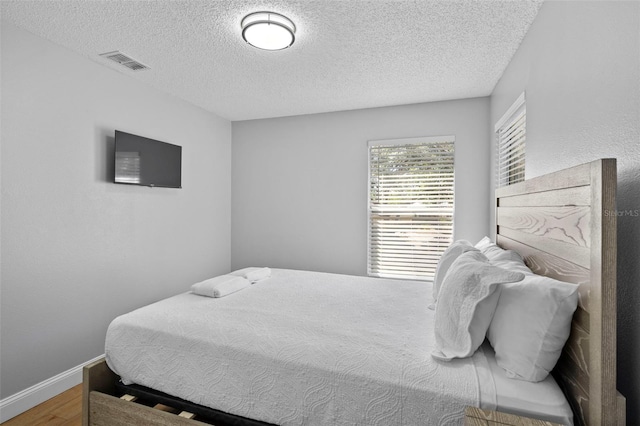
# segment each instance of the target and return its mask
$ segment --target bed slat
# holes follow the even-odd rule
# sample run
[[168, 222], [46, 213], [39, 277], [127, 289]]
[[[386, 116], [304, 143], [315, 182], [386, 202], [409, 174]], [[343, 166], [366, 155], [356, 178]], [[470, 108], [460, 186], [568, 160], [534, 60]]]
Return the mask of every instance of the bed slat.
[[524, 232], [503, 227], [498, 222], [499, 234], [534, 248], [544, 247], [544, 251], [555, 256], [587, 269], [590, 267], [590, 250], [585, 247], [580, 247], [543, 236], [534, 235]]
[[159, 426], [211, 426], [193, 419], [188, 419], [168, 412], [134, 403], [121, 400], [113, 396], [94, 391], [90, 393], [91, 421], [91, 426], [118, 426], [147, 425], [151, 424]]
[[588, 248], [590, 239], [589, 206], [535, 207], [531, 206], [525, 207], [502, 207], [498, 208], [498, 225], [504, 227], [534, 235], [541, 236], [572, 245]]
[[577, 206], [588, 206], [590, 202], [590, 186], [580, 186], [569, 188], [523, 195], [517, 195], [500, 198], [500, 207], [524, 207], [531, 206], [535, 207], [548, 206], [564, 206], [568, 205]]
[[474, 426], [478, 425], [491, 426], [560, 426], [559, 424], [537, 419], [523, 417], [495, 411], [485, 410], [475, 407], [467, 407], [465, 411], [465, 426]]
[[588, 163], [559, 171], [535, 178], [526, 180], [517, 184], [506, 186], [496, 189], [496, 197], [507, 197], [515, 195], [538, 193], [548, 191], [562, 190], [568, 188], [584, 186], [589, 186], [591, 183], [590, 177], [591, 167], [591, 163]]

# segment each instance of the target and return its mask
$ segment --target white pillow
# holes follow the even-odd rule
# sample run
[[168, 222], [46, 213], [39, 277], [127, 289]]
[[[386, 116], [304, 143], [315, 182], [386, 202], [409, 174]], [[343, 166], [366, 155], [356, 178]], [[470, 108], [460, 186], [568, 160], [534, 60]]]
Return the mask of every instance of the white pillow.
[[512, 250], [507, 250], [500, 247], [492, 241], [489, 237], [485, 236], [474, 247], [480, 250], [490, 261], [490, 263], [496, 266], [526, 274], [532, 274], [533, 272], [528, 268], [520, 255], [516, 252]]
[[483, 342], [497, 304], [500, 291], [499, 284], [521, 280], [524, 274], [509, 271], [490, 265], [486, 257], [478, 251], [470, 251], [460, 255], [451, 266], [446, 276], [440, 292], [438, 304], [435, 315], [435, 327], [436, 349], [431, 353], [434, 358], [447, 361], [454, 358], [463, 358], [471, 356]]
[[503, 285], [499, 301], [488, 331], [488, 337], [495, 351], [497, 364], [505, 370], [508, 377], [534, 382], [542, 381], [555, 366], [570, 332], [571, 321], [578, 302], [578, 286], [542, 276], [530, 274], [525, 276], [523, 281]]
[[475, 248], [479, 249], [481, 251], [485, 248], [493, 244], [494, 244], [491, 239], [487, 236], [484, 236], [479, 242], [475, 244]]
[[433, 295], [434, 303], [437, 301], [439, 292], [445, 277], [450, 267], [457, 258], [462, 254], [468, 251], [477, 251], [469, 241], [463, 240], [459, 240], [452, 243], [443, 253], [437, 265], [433, 282]]
[[248, 280], [243, 277], [230, 275], [222, 275], [191, 285], [191, 291], [198, 295], [216, 298], [223, 297], [243, 289], [251, 284]]
[[490, 260], [492, 260], [497, 256], [504, 252], [505, 250], [495, 244], [489, 237], [485, 236], [474, 247], [478, 249]]
[[526, 274], [534, 274], [526, 265], [522, 257], [516, 252], [512, 250], [505, 250], [495, 246], [502, 251], [498, 252], [494, 251], [492, 260], [490, 258], [490, 263], [495, 266], [501, 267], [501, 268]]

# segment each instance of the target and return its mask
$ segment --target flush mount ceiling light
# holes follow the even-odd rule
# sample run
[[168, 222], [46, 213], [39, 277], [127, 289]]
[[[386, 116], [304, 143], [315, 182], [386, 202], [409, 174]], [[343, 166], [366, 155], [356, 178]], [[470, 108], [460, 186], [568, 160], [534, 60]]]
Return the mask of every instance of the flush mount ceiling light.
[[296, 27], [292, 21], [286, 17], [280, 14], [272, 12], [256, 12], [245, 16], [241, 22], [243, 40], [257, 48], [265, 50], [282, 50], [294, 44]]

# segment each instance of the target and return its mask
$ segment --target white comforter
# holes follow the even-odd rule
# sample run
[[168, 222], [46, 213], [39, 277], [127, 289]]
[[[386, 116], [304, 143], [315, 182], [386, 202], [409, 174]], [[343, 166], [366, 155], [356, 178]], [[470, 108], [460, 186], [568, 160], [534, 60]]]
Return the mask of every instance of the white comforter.
[[185, 293], [159, 302], [114, 319], [108, 330], [106, 341], [106, 363], [127, 383], [137, 383], [200, 404], [238, 415], [281, 425], [440, 425], [460, 423], [465, 405], [479, 405], [479, 387], [473, 358], [448, 362], [437, 361], [430, 356], [434, 344], [433, 311], [429, 310], [431, 287], [425, 283], [274, 269], [270, 278], [226, 297], [216, 299]]

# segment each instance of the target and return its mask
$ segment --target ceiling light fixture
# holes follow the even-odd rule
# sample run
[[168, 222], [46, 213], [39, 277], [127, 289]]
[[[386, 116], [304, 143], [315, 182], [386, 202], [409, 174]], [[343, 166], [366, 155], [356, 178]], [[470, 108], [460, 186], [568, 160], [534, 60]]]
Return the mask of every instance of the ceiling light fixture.
[[288, 18], [280, 14], [272, 12], [255, 12], [244, 17], [241, 22], [243, 40], [257, 48], [265, 50], [281, 50], [289, 47], [294, 43], [296, 28], [293, 22]]

